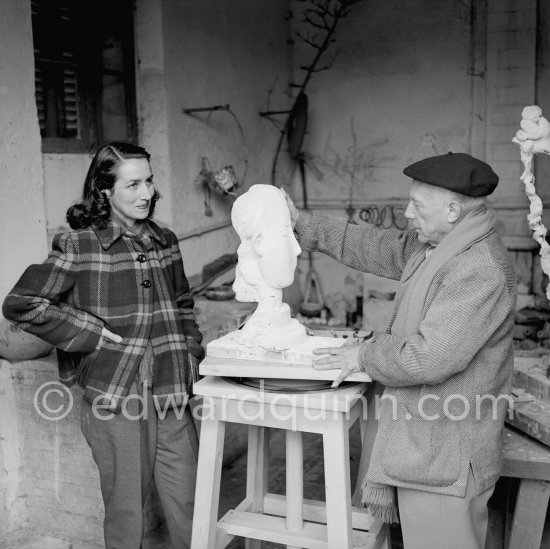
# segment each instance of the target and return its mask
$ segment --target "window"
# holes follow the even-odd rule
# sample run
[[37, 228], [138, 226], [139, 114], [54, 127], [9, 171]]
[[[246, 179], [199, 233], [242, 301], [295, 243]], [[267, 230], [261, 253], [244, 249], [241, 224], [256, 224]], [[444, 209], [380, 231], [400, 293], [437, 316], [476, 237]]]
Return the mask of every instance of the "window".
[[32, 19], [35, 65], [35, 92], [43, 152], [82, 152], [92, 150], [105, 143], [114, 140], [136, 142], [136, 130], [133, 31], [133, 0], [97, 0], [90, 2], [79, 0], [32, 0]]

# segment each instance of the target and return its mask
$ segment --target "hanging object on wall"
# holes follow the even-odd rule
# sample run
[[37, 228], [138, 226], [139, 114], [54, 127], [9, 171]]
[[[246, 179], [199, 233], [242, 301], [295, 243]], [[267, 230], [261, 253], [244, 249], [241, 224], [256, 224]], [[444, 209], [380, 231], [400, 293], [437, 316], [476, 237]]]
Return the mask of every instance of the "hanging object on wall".
[[220, 196], [229, 195], [236, 196], [235, 191], [241, 186], [238, 180], [233, 167], [229, 165], [215, 171], [211, 168], [207, 157], [201, 157], [201, 168], [194, 182], [203, 187], [205, 209], [204, 214], [209, 217], [213, 215], [210, 203], [211, 199], [211, 190]]
[[408, 225], [408, 221], [404, 214], [405, 210], [404, 208], [390, 205], [380, 206], [373, 205], [361, 209], [359, 213], [360, 219], [366, 223], [385, 228], [396, 228], [404, 231]]
[[[241, 142], [240, 154], [230, 153], [229, 140], [227, 136], [216, 136], [214, 132], [219, 131], [220, 126], [206, 128], [202, 125], [202, 133], [211, 137], [198, 145], [205, 150], [200, 159], [200, 169], [195, 179], [195, 183], [202, 186], [204, 197], [204, 215], [209, 217], [214, 215], [211, 205], [212, 192], [221, 197], [236, 195], [236, 191], [245, 183], [248, 168], [248, 163], [246, 141], [243, 129], [237, 117], [228, 104], [210, 107], [190, 108], [181, 109], [183, 113], [189, 116], [193, 116], [202, 113], [208, 113], [206, 119], [207, 123], [214, 112], [224, 112], [229, 114], [237, 127]], [[238, 176], [234, 165], [243, 166]], [[221, 163], [222, 167], [217, 168]]]
[[271, 184], [276, 186], [276, 174], [279, 155], [286, 135], [288, 141], [290, 157], [296, 161], [302, 151], [303, 136], [307, 122], [307, 98], [305, 94], [308, 85], [311, 79], [315, 74], [331, 68], [339, 52], [328, 55], [332, 45], [336, 42], [335, 35], [339, 22], [349, 15], [352, 6], [363, 0], [309, 0], [301, 11], [302, 19], [294, 33], [298, 40], [313, 50], [312, 60], [308, 63], [300, 64], [300, 69], [303, 73], [303, 77], [300, 82], [290, 82], [288, 86], [298, 91], [293, 108], [289, 111], [275, 111], [269, 110], [258, 113], [263, 117], [268, 117], [279, 114], [288, 114], [287, 120], [283, 127], [276, 125], [279, 130], [279, 136], [272, 164]]
[[198, 184], [205, 185], [218, 194], [223, 195], [236, 195], [235, 191], [242, 185], [238, 180], [233, 166], [229, 165], [215, 171], [211, 168], [208, 158], [205, 156], [201, 158], [201, 169], [195, 181]]
[[308, 96], [302, 91], [297, 97], [293, 107], [289, 115], [286, 125], [286, 132], [288, 143], [290, 157], [294, 160], [298, 160], [301, 152], [302, 152], [302, 146], [307, 127], [308, 113]]
[[[550, 123], [542, 114], [542, 109], [536, 105], [525, 107], [522, 112], [521, 128], [516, 134], [512, 141], [520, 146], [520, 155], [524, 170], [520, 178], [525, 188], [525, 192], [530, 202], [530, 211], [527, 217], [533, 238], [540, 246], [541, 266], [544, 273], [550, 278], [550, 246], [546, 240], [547, 229], [542, 222], [543, 204], [536, 192], [535, 179], [532, 169], [534, 154], [543, 153], [550, 155]], [[546, 289], [546, 296], [550, 301], [550, 283]]]
[[439, 155], [440, 153], [437, 146], [437, 139], [435, 135], [431, 133], [427, 133], [422, 136], [422, 140], [421, 142], [422, 146], [428, 148], [432, 149], [434, 155]]

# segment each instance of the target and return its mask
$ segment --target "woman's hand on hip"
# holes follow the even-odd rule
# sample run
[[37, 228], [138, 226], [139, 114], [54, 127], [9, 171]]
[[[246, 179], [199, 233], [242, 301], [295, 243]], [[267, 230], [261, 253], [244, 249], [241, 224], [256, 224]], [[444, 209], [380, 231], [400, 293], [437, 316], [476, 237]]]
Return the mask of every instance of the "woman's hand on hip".
[[110, 331], [104, 327], [103, 326], [100, 338], [96, 346], [96, 350], [97, 349], [103, 345], [104, 341], [108, 340], [114, 343], [121, 343], [122, 341], [122, 337]]

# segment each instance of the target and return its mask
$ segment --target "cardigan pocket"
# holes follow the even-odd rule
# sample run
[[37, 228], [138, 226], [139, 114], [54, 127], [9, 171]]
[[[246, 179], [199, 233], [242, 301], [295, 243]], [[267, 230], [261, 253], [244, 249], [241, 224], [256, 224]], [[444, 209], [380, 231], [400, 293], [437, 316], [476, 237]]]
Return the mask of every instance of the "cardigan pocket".
[[402, 418], [390, 420], [385, 435], [385, 445], [383, 457], [383, 468], [386, 475], [392, 479], [406, 483], [430, 486], [449, 486], [457, 482], [460, 472], [460, 458], [461, 452], [459, 439], [458, 424], [447, 419], [430, 420], [414, 417], [407, 420]]

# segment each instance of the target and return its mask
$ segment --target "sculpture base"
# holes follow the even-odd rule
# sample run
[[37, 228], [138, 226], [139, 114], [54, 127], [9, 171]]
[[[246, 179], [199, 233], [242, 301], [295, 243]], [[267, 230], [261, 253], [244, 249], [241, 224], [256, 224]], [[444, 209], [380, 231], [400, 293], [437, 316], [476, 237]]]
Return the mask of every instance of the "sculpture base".
[[239, 378], [239, 384], [247, 386], [262, 391], [272, 392], [295, 393], [304, 393], [329, 389], [331, 384], [331, 380], [310, 380], [284, 379], [274, 378], [270, 379], [260, 378]]
[[233, 358], [247, 360], [264, 360], [272, 362], [283, 362], [289, 364], [296, 364], [311, 365], [314, 360], [321, 357], [313, 354], [313, 350], [321, 348], [335, 347], [339, 347], [346, 341], [342, 338], [315, 336], [306, 336], [303, 342], [292, 346], [287, 349], [281, 350], [266, 350], [260, 347], [247, 347], [237, 342], [238, 331], [234, 331], [222, 337], [208, 343], [206, 353], [207, 357], [221, 358]]
[[[312, 354], [313, 349], [333, 347], [340, 347], [346, 339], [342, 338], [315, 336], [307, 336], [307, 340], [304, 344], [282, 351], [266, 351], [262, 349], [250, 349], [237, 344], [229, 334], [211, 342], [207, 346], [207, 356], [201, 363], [199, 369], [201, 375], [228, 377], [277, 380], [269, 383], [278, 383], [282, 380], [335, 380], [342, 371], [338, 368], [323, 370], [317, 370], [312, 365], [312, 361], [322, 356]], [[347, 377], [345, 381], [362, 382], [372, 381], [369, 375], [363, 372], [355, 372]]]

